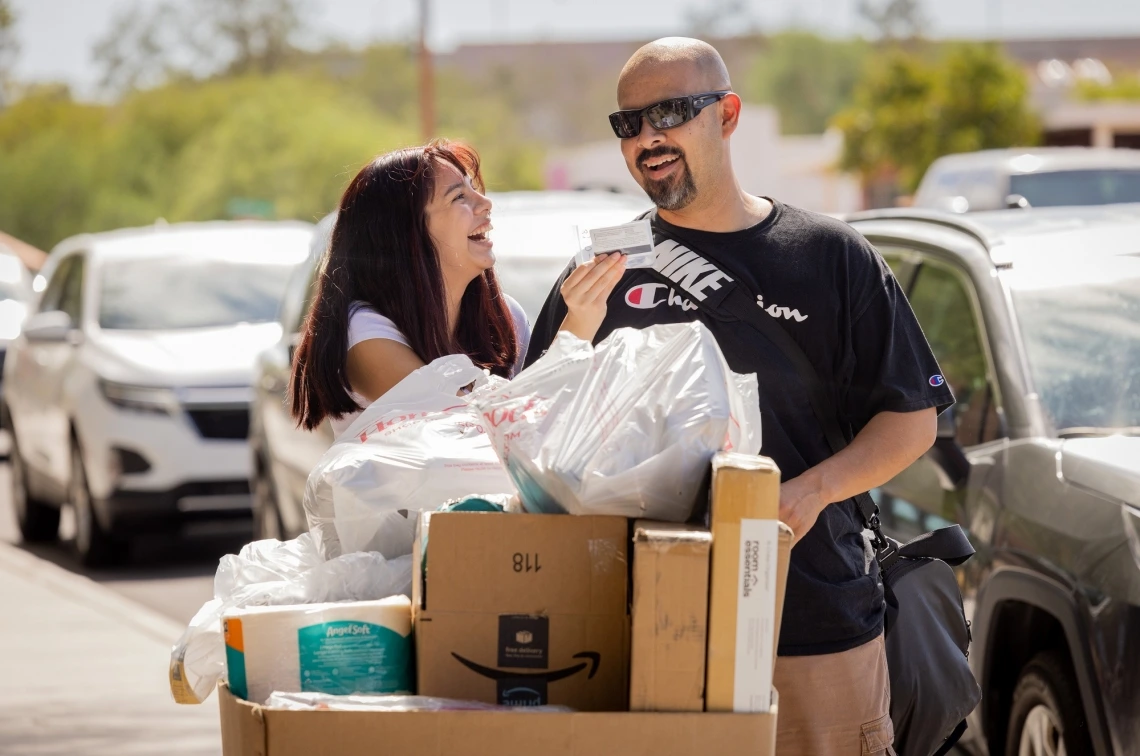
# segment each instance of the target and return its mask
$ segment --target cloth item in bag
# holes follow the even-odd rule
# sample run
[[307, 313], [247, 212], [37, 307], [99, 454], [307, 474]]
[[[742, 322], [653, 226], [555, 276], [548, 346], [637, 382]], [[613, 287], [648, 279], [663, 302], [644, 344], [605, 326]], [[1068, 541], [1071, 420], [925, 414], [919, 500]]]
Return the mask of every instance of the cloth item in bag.
[[[360, 416], [330, 447], [308, 477], [304, 502], [308, 524], [322, 556], [329, 558], [355, 551], [376, 551], [390, 558], [411, 553], [417, 513], [435, 509], [447, 501], [473, 494], [514, 494], [514, 488], [493, 449], [472, 402], [487, 393], [500, 390], [507, 382], [475, 367], [466, 355], [449, 355], [416, 370], [362, 412]], [[474, 383], [474, 392], [459, 397], [461, 390]]]
[[171, 650], [170, 683], [172, 695], [177, 703], [202, 703], [225, 674], [225, 647], [221, 620], [225, 612], [235, 608], [381, 599], [400, 594], [411, 597], [412, 564], [410, 555], [390, 560], [375, 552], [350, 553], [327, 562], [321, 557], [311, 534], [306, 533], [294, 540], [282, 542], [272, 539], [256, 541], [243, 547], [239, 554], [222, 556], [214, 581], [214, 598], [203, 605]]
[[474, 402], [495, 448], [519, 490], [524, 508], [533, 512], [615, 515], [682, 522], [690, 516], [714, 453], [722, 449], [756, 454], [761, 444], [758, 390], [755, 375], [737, 375], [729, 368], [712, 334], [699, 322], [636, 329], [618, 329], [595, 347], [567, 332], [560, 333], [547, 353], [500, 390], [483, 392]]
[[965, 730], [965, 719], [981, 700], [981, 690], [967, 662], [971, 636], [958, 583], [951, 565], [961, 564], [975, 551], [956, 524], [921, 536], [904, 545], [891, 540], [892, 555], [882, 557], [881, 566], [887, 606], [885, 629], [888, 665], [891, 679], [891, 717], [895, 727], [895, 747], [899, 754], [922, 756], [946, 753]]

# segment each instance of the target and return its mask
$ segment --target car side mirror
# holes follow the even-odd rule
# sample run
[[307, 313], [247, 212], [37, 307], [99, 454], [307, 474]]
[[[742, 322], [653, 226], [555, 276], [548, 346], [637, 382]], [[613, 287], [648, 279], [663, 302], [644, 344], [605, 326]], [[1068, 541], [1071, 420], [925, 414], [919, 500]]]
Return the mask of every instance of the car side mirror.
[[60, 311], [50, 311], [35, 314], [28, 318], [23, 327], [23, 332], [28, 341], [42, 343], [64, 343], [69, 341], [74, 328], [71, 318], [67, 313]]
[[970, 464], [963, 448], [957, 439], [957, 424], [953, 407], [938, 415], [936, 438], [934, 444], [926, 454], [934, 464], [938, 472], [941, 485], [944, 490], [951, 491], [960, 489], [968, 479]]
[[1006, 196], [1005, 201], [1005, 207], [1008, 209], [1021, 209], [1030, 208], [1031, 206], [1027, 198], [1019, 194], [1011, 194]]

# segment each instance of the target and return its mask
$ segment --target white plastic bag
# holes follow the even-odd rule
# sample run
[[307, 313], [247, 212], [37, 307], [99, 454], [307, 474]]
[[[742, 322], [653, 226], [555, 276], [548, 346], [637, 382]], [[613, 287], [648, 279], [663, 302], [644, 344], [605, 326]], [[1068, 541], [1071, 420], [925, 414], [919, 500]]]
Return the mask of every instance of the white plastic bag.
[[[320, 551], [326, 558], [361, 550], [377, 551], [390, 558], [411, 553], [417, 513], [439, 507], [444, 502], [471, 494], [514, 494], [514, 487], [496, 455], [471, 402], [486, 392], [499, 390], [507, 381], [496, 377], [489, 378], [463, 354], [443, 357], [409, 375], [368, 408], [334, 443], [309, 475], [304, 502], [308, 524]], [[459, 397], [460, 390], [474, 383], [473, 393]]]
[[352, 553], [329, 561], [322, 559], [310, 534], [306, 533], [294, 540], [283, 542], [272, 539], [258, 541], [245, 545], [238, 555], [226, 555], [220, 560], [214, 583], [214, 599], [203, 605], [172, 649], [170, 668], [170, 684], [173, 697], [177, 703], [202, 703], [225, 674], [225, 653], [221, 619], [226, 610], [241, 607], [374, 600], [400, 594], [411, 596], [412, 564], [410, 555], [390, 560], [375, 552]]
[[636, 329], [620, 328], [595, 347], [563, 331], [546, 354], [499, 391], [480, 396], [475, 402], [501, 459], [514, 480], [524, 505], [529, 511], [618, 515], [684, 522], [691, 513], [714, 452], [722, 449], [758, 453], [761, 439], [756, 375], [737, 375], [730, 370], [712, 334], [699, 322]]

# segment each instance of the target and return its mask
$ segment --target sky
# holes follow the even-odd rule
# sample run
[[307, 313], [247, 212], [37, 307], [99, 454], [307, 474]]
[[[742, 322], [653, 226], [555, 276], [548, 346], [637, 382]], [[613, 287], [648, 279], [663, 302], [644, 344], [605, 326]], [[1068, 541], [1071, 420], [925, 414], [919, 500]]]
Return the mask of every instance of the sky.
[[[694, 10], [707, 7], [718, 0], [431, 0], [431, 46], [442, 50], [467, 42], [561, 39], [639, 39], [686, 32]], [[972, 37], [1140, 36], [1140, 0], [922, 0], [932, 37]], [[91, 90], [97, 77], [91, 62], [91, 48], [106, 32], [115, 15], [136, 6], [149, 6], [161, 0], [12, 0], [19, 17], [17, 28], [22, 47], [16, 71], [21, 80], [63, 80], [82, 92]], [[359, 44], [377, 39], [407, 39], [411, 34], [417, 19], [418, 0], [307, 0], [312, 9], [313, 38], [336, 38]], [[764, 32], [792, 27], [807, 29], [835, 37], [865, 32], [856, 12], [857, 0], [741, 0], [754, 24]]]

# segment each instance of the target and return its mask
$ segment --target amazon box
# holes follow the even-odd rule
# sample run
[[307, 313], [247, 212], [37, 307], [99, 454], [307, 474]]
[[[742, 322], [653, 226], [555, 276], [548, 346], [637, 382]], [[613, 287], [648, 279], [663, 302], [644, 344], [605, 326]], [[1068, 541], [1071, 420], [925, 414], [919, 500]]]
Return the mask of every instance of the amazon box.
[[752, 714], [591, 712], [543, 713], [523, 711], [337, 711], [276, 709], [259, 705], [235, 697], [223, 683], [218, 690], [223, 756], [627, 756], [634, 753], [656, 756], [774, 756], [777, 715], [775, 703], [769, 712]]
[[413, 582], [418, 694], [517, 706], [552, 704], [566, 705], [580, 711], [619, 711], [627, 709], [629, 641], [628, 588], [628, 521], [622, 517], [464, 512], [428, 513], [421, 518], [414, 559], [418, 571]]
[[768, 711], [771, 703], [771, 688], [792, 538], [791, 530], [779, 521], [780, 470], [771, 459], [722, 451], [714, 457], [709, 516], [713, 540], [711, 562], [706, 693], [706, 710], [712, 712], [747, 712]]
[[704, 710], [710, 559], [712, 536], [709, 530], [698, 526], [640, 520], [635, 523], [633, 539], [633, 585], [630, 684], [630, 709], [634, 711], [699, 712]]

